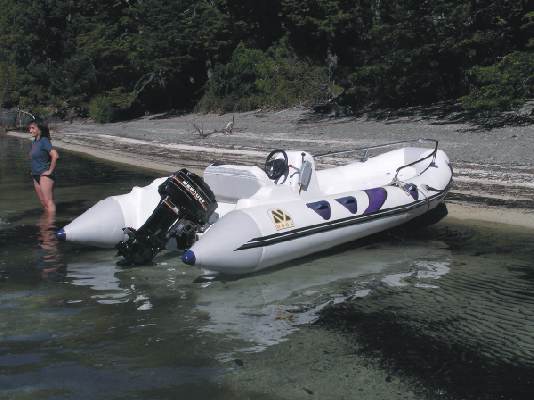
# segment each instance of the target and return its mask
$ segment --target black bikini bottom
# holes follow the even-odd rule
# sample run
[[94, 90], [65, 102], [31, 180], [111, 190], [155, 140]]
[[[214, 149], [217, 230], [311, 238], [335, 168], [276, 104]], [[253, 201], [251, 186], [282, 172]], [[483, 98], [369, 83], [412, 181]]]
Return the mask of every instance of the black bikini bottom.
[[56, 178], [55, 173], [53, 173], [49, 175], [32, 175], [34, 181], [36, 181], [39, 185], [40, 183], [40, 178], [43, 176], [45, 176], [49, 178], [54, 181], [56, 180]]

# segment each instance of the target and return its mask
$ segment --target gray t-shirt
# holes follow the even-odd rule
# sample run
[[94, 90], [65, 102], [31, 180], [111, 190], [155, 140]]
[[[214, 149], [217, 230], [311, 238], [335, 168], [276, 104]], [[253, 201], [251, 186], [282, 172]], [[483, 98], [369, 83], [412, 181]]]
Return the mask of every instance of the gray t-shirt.
[[31, 153], [31, 175], [39, 175], [49, 169], [50, 165], [51, 158], [49, 153], [52, 149], [52, 145], [49, 139], [45, 137], [41, 137], [41, 138], [32, 142]]

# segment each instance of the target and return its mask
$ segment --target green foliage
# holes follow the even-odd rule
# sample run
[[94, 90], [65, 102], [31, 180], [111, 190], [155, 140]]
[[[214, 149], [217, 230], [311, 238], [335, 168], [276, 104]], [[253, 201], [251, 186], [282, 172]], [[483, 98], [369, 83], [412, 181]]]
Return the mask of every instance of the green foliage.
[[526, 48], [530, 49], [534, 49], [534, 11], [531, 11], [522, 16], [520, 30], [522, 34], [526, 41]]
[[0, 0], [0, 57], [14, 67], [17, 72], [15, 85], [13, 87], [13, 97], [19, 98], [18, 105], [24, 106], [43, 105], [50, 103], [51, 95], [49, 91], [50, 77], [56, 62], [63, 58], [66, 39], [66, 28], [65, 23], [68, 11], [68, 6], [66, 2], [60, 1], [40, 2], [28, 0], [12, 1]]
[[526, 51], [524, 52], [515, 52], [508, 55], [499, 62], [493, 65], [487, 66], [478, 66], [474, 67], [469, 70], [469, 76], [471, 83], [471, 88], [469, 94], [460, 98], [463, 107], [468, 110], [479, 111], [498, 111], [509, 110], [522, 104], [526, 99], [534, 97], [534, 51]]
[[285, 40], [267, 50], [267, 57], [264, 62], [258, 65], [259, 77], [256, 82], [256, 86], [262, 94], [266, 104], [276, 107], [285, 107], [302, 104], [309, 105], [325, 101], [330, 98], [334, 87], [329, 81], [327, 66], [318, 66], [296, 56], [293, 50]]
[[343, 90], [342, 100], [351, 108], [408, 106], [461, 98], [466, 108], [503, 109], [512, 107], [532, 94], [519, 83], [532, 58], [519, 56], [534, 49], [534, 14], [526, 0], [401, 0], [395, 1], [353, 0], [185, 0], [174, 2], [160, 0], [68, 1], [0, 0], [0, 99], [5, 105], [32, 108], [39, 107], [63, 115], [73, 112], [84, 113], [89, 107], [98, 120], [111, 120], [149, 111], [199, 107], [204, 110], [229, 110], [309, 104], [331, 98]]
[[98, 123], [105, 123], [112, 122], [116, 111], [111, 100], [108, 96], [97, 96], [90, 101], [89, 106], [89, 116]]
[[354, 63], [360, 55], [361, 48], [365, 45], [365, 41], [371, 28], [375, 4], [380, 2], [369, 0], [281, 0], [282, 18], [288, 31], [290, 41], [299, 53], [311, 57], [321, 63], [331, 54], [340, 55], [350, 63]]
[[5, 62], [0, 62], [0, 108], [5, 106], [9, 107], [14, 101], [13, 90], [15, 86], [16, 82], [16, 66]]
[[89, 116], [99, 123], [103, 123], [112, 122], [125, 116], [133, 105], [136, 99], [136, 94], [132, 92], [126, 92], [123, 88], [115, 88], [107, 92], [103, 95], [99, 95], [93, 98], [89, 103]]
[[476, 65], [490, 65], [511, 52], [524, 49], [528, 42], [529, 19], [525, 2], [480, 0], [476, 2], [468, 2], [449, 0], [404, 0], [397, 2], [375, 2], [373, 20], [362, 47], [362, 57], [351, 66], [341, 60], [345, 89], [344, 100], [355, 109], [362, 107], [394, 107], [427, 104], [442, 100], [455, 99], [469, 92], [468, 70]]
[[211, 110], [231, 111], [248, 110], [260, 107], [280, 108], [305, 104], [311, 104], [327, 99], [329, 86], [327, 68], [315, 66], [297, 57], [284, 40], [283, 41], [264, 52], [256, 49], [250, 49], [241, 44], [236, 48], [229, 63], [216, 66], [208, 83], [207, 91], [200, 103], [199, 108], [204, 111]]

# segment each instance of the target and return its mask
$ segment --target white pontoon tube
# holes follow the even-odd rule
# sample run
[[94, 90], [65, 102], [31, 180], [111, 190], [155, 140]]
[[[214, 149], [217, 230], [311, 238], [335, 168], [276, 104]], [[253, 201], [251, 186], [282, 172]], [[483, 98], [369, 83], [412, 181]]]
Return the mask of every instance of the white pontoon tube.
[[[231, 274], [248, 273], [304, 256], [347, 242], [400, 225], [433, 209], [443, 202], [452, 182], [452, 169], [445, 153], [437, 148], [437, 141], [429, 139], [417, 139], [358, 149], [324, 153], [316, 157], [359, 151], [365, 153], [363, 158], [347, 165], [316, 171], [314, 157], [307, 152], [275, 150], [269, 155], [264, 170], [256, 166], [209, 165], [204, 172], [204, 181], [194, 188], [215, 195], [215, 200], [206, 195], [205, 200], [217, 209], [198, 214], [190, 210], [181, 214], [202, 216], [193, 224], [194, 238], [181, 243], [194, 244], [182, 254], [182, 262], [216, 272]], [[157, 190], [168, 178], [160, 178], [144, 188], [135, 188], [128, 194], [112, 197], [100, 202], [66, 226], [61, 233], [66, 239], [103, 246], [112, 247], [128, 239], [122, 228], [143, 231], [155, 209], [165, 198]], [[368, 152], [379, 148], [417, 142], [433, 142], [435, 148], [405, 147], [387, 152], [374, 157], [368, 157]], [[178, 218], [170, 224], [165, 241], [172, 237], [183, 237], [183, 220]], [[181, 187], [182, 192], [190, 190], [185, 182]], [[150, 235], [158, 230], [149, 228]]]

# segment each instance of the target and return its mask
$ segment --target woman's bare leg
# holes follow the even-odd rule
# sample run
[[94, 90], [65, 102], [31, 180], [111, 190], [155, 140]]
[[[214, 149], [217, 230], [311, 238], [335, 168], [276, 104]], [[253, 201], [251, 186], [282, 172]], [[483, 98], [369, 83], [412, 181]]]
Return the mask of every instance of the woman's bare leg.
[[34, 188], [39, 200], [44, 208], [45, 208], [46, 210], [47, 206], [44, 196], [43, 198], [43, 195], [40, 184], [34, 179], [31, 180], [33, 180]]
[[46, 205], [47, 212], [51, 213], [55, 213], [56, 209], [53, 196], [54, 180], [53, 180], [46, 176], [41, 176], [40, 180], [40, 184], [41, 192], [43, 196], [43, 199]]

